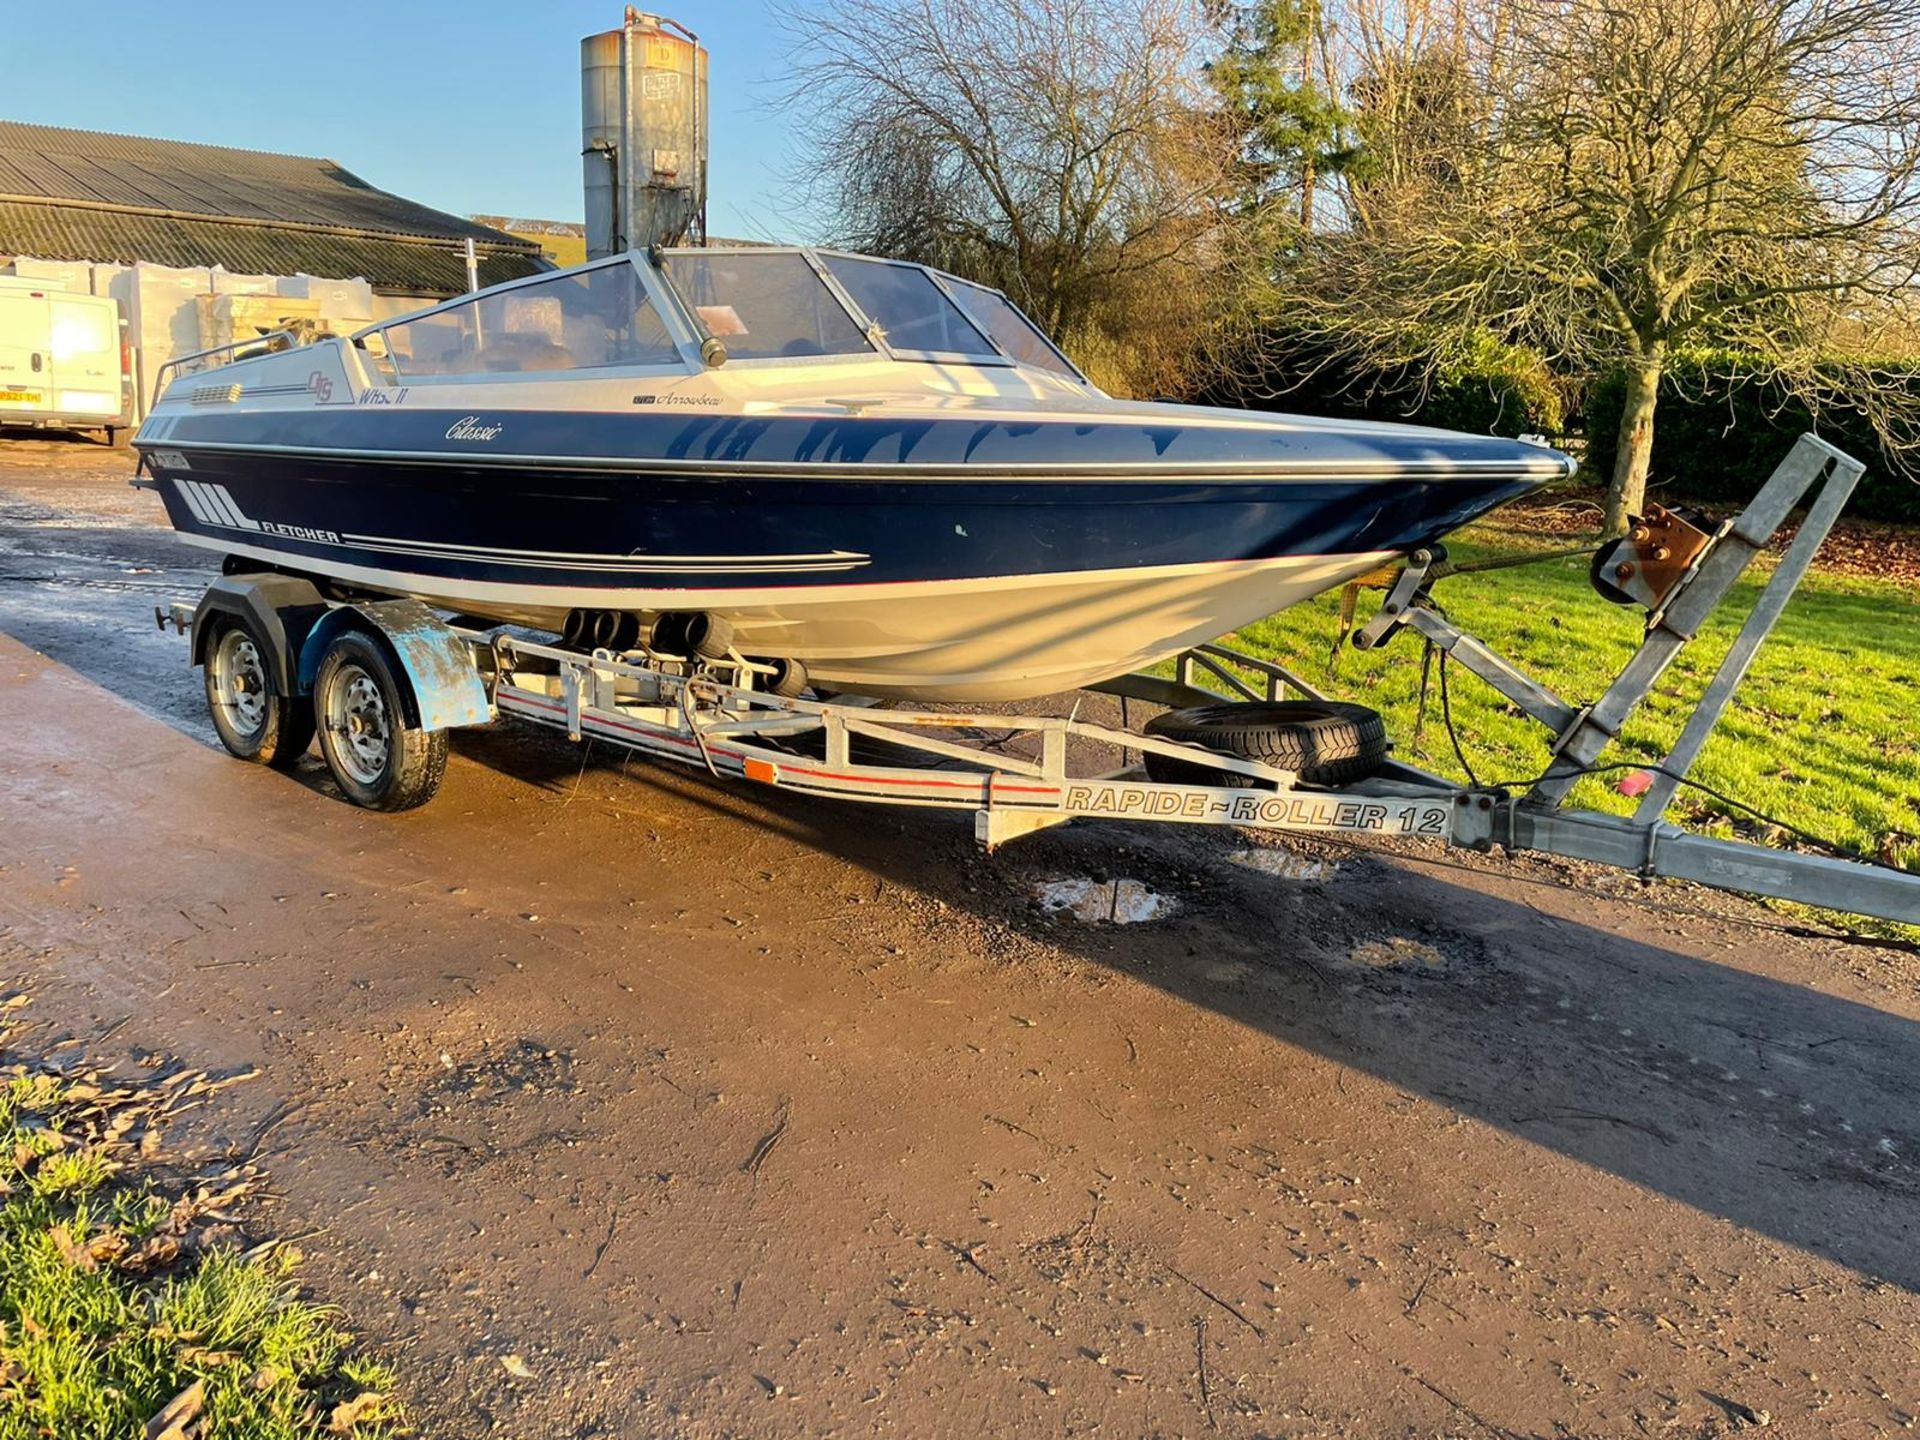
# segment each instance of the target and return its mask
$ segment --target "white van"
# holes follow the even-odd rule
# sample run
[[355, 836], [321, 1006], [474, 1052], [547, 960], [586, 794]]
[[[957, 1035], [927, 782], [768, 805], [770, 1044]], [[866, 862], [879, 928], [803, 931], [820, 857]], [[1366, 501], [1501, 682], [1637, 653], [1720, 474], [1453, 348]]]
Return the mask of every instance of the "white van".
[[111, 297], [71, 294], [39, 282], [0, 277], [0, 427], [16, 425], [102, 430], [110, 444], [117, 431], [132, 424], [131, 364], [118, 302]]

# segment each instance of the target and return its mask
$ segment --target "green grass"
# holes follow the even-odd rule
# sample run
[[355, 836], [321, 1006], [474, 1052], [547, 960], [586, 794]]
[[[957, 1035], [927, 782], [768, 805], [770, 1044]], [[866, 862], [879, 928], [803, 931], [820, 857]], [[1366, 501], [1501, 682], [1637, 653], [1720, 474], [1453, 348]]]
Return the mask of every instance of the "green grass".
[[[1920, 589], [1814, 572], [1802, 585], [1692, 772], [1692, 777], [1786, 823], [1867, 854], [1893, 855], [1913, 869], [1920, 866]], [[1442, 580], [1434, 593], [1452, 620], [1577, 705], [1595, 699], [1644, 637], [1644, 612], [1603, 602], [1589, 587], [1585, 556]], [[1329, 595], [1243, 629], [1238, 644], [1289, 665], [1330, 692], [1382, 710], [1402, 758], [1464, 780], [1441, 719], [1436, 676], [1422, 729], [1415, 733], [1423, 642], [1406, 632], [1374, 653], [1342, 648], [1328, 674], [1327, 657], [1337, 631], [1338, 596]], [[1675, 665], [1600, 763], [1664, 756], [1733, 639], [1765, 577], [1750, 575]], [[1546, 731], [1456, 664], [1450, 678], [1453, 715], [1468, 759], [1481, 781], [1530, 780], [1549, 763]], [[1557, 548], [1482, 526], [1449, 540], [1452, 558], [1465, 562]], [[1744, 817], [1696, 791], [1682, 789], [1669, 816], [1704, 830], [1752, 835]], [[1623, 771], [1582, 779], [1570, 803], [1627, 814], [1637, 803], [1613, 790]], [[1361, 595], [1361, 623], [1378, 607], [1378, 591]]]
[[[0, 1440], [124, 1440], [144, 1434], [149, 1420], [198, 1385], [183, 1409], [196, 1413], [184, 1432], [204, 1440], [280, 1440], [348, 1434], [366, 1440], [400, 1433], [397, 1406], [377, 1397], [391, 1389], [391, 1375], [355, 1352], [335, 1313], [300, 1298], [291, 1250], [275, 1247], [254, 1255], [203, 1243], [206, 1222], [247, 1187], [243, 1172], [230, 1172], [207, 1193], [196, 1184], [164, 1190], [142, 1171], [152, 1156], [132, 1139], [166, 1103], [159, 1093], [88, 1077], [76, 1080], [6, 1054], [0, 1059], [0, 1213]], [[342, 1404], [340, 1430], [329, 1428]], [[0, 1044], [10, 1038], [0, 1018]]]

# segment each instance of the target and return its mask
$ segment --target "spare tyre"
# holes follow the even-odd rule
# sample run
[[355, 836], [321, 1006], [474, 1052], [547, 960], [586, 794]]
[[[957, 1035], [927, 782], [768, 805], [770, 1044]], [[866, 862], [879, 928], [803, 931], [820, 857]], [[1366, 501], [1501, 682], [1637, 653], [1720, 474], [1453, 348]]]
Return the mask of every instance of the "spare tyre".
[[[1355, 704], [1319, 701], [1225, 703], [1170, 711], [1152, 719], [1144, 728], [1146, 734], [1264, 763], [1296, 773], [1301, 782], [1316, 785], [1343, 785], [1375, 774], [1386, 760], [1390, 747], [1381, 715], [1370, 708]], [[1144, 764], [1150, 778], [1159, 782], [1269, 789], [1267, 781], [1147, 751]]]

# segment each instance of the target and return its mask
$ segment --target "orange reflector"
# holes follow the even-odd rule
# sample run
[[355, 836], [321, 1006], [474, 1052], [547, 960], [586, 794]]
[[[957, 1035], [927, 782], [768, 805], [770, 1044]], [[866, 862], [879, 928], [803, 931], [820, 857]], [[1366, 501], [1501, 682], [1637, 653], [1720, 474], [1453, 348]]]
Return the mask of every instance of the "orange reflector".
[[755, 759], [745, 759], [743, 766], [744, 773], [747, 779], [766, 784], [777, 784], [779, 780], [779, 769], [774, 763]]

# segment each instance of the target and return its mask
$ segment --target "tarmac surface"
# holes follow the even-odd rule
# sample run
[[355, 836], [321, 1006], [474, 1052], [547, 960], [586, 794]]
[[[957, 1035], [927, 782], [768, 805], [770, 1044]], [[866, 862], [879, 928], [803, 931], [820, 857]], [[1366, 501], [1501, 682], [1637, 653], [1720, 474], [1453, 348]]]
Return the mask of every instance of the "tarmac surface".
[[[155, 499], [125, 487], [131, 455], [76, 441], [0, 439], [0, 988], [25, 983], [49, 1032], [86, 1038], [101, 1061], [163, 1052], [209, 1070], [261, 1067], [205, 1113], [209, 1135], [260, 1155], [278, 1192], [267, 1218], [306, 1252], [309, 1284], [396, 1362], [421, 1436], [1721, 1436], [1765, 1427], [1787, 1436], [1876, 1437], [1915, 1428], [1920, 1398], [1920, 966], [1910, 952], [1807, 933], [1746, 902], [1579, 867], [1181, 830], [1069, 827], [982, 857], [959, 818], [803, 802], [510, 727], [461, 735], [439, 799], [398, 818], [361, 813], [335, 798], [316, 759], [292, 777], [232, 762], [216, 745], [182, 641], [153, 627], [152, 605], [197, 594], [213, 567], [165, 531]], [[1136, 880], [1164, 904], [1148, 924], [1089, 923], [1035, 904], [1036, 885]]]

